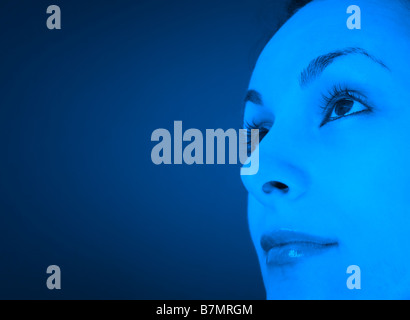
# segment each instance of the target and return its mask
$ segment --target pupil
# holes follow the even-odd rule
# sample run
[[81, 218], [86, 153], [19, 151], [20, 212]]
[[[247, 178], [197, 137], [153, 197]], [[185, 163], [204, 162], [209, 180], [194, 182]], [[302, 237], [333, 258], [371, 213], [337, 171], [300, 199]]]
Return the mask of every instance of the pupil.
[[351, 110], [352, 106], [353, 108], [354, 101], [345, 99], [342, 100], [336, 103], [335, 109], [335, 113], [339, 116], [342, 116]]

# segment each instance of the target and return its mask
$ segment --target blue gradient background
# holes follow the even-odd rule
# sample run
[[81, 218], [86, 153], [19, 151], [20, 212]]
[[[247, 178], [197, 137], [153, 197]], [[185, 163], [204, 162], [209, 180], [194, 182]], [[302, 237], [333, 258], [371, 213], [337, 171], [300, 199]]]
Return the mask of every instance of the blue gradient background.
[[[184, 129], [237, 128], [241, 126], [242, 101], [254, 63], [272, 28], [269, 22], [279, 15], [283, 7], [266, 0], [226, 0], [166, 1], [162, 0], [80, 1], [7, 1], [0, 3], [1, 74], [0, 117], [1, 142], [0, 227], [1, 240], [0, 299], [264, 299], [265, 295], [256, 256], [249, 236], [246, 213], [246, 192], [240, 181], [239, 167], [231, 165], [180, 165], [156, 166], [151, 161], [151, 133], [159, 127], [173, 131], [173, 120], [182, 120]], [[46, 9], [51, 4], [59, 5], [62, 12], [62, 30], [48, 30]], [[46, 268], [53, 264], [60, 266], [62, 273], [62, 290], [48, 290]]]

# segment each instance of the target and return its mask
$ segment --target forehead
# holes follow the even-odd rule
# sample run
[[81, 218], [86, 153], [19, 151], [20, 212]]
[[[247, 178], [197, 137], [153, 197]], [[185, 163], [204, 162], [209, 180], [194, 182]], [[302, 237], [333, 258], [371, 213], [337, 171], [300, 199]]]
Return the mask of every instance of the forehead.
[[[275, 35], [268, 43], [258, 59], [249, 87], [264, 92], [272, 92], [271, 87], [273, 81], [279, 93], [286, 88], [294, 86], [300, 73], [309, 63], [312, 59], [332, 51], [350, 47], [360, 47], [371, 53], [392, 66], [393, 71], [398, 63], [407, 63], [410, 48], [408, 38], [409, 26], [408, 22], [409, 12], [397, 1], [367, 0], [359, 0], [354, 3], [360, 7], [361, 13], [361, 30], [351, 30], [347, 28], [346, 21], [351, 14], [346, 12], [352, 1], [339, 0], [317, 0], [309, 4], [293, 16]], [[399, 71], [404, 68], [397, 66]], [[408, 66], [404, 69], [408, 71]]]

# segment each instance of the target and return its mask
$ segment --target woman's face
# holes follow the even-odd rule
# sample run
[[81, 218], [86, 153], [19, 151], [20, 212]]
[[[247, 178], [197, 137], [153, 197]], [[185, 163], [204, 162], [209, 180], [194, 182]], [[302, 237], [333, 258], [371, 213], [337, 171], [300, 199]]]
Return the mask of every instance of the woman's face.
[[[292, 17], [274, 36], [260, 55], [250, 82], [245, 112], [245, 122], [248, 127], [259, 128], [261, 140], [259, 146], [259, 172], [253, 176], [241, 176], [249, 194], [248, 210], [250, 231], [259, 259], [268, 299], [321, 299], [410, 298], [410, 70], [409, 11], [397, 1], [382, 1], [360, 0], [353, 2], [361, 8], [361, 29], [349, 30], [345, 23], [351, 14], [345, 13], [352, 1], [320, 0], [309, 4]], [[348, 289], [347, 282], [350, 275], [346, 270], [351, 264], [360, 267], [360, 289]]]

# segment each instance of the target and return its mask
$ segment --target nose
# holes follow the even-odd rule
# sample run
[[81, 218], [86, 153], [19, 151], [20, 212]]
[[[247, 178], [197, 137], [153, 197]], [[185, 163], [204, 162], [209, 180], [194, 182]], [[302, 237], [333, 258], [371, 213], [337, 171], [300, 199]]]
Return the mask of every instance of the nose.
[[273, 205], [279, 202], [294, 201], [302, 197], [308, 190], [310, 183], [310, 178], [307, 161], [307, 151], [303, 147], [307, 143], [298, 143], [293, 140], [286, 139], [282, 139], [277, 135], [275, 136], [274, 132], [269, 132], [257, 147], [258, 149], [253, 152], [259, 156], [259, 171], [254, 175], [242, 176], [242, 180], [248, 192], [254, 196], [258, 201], [267, 206]]

